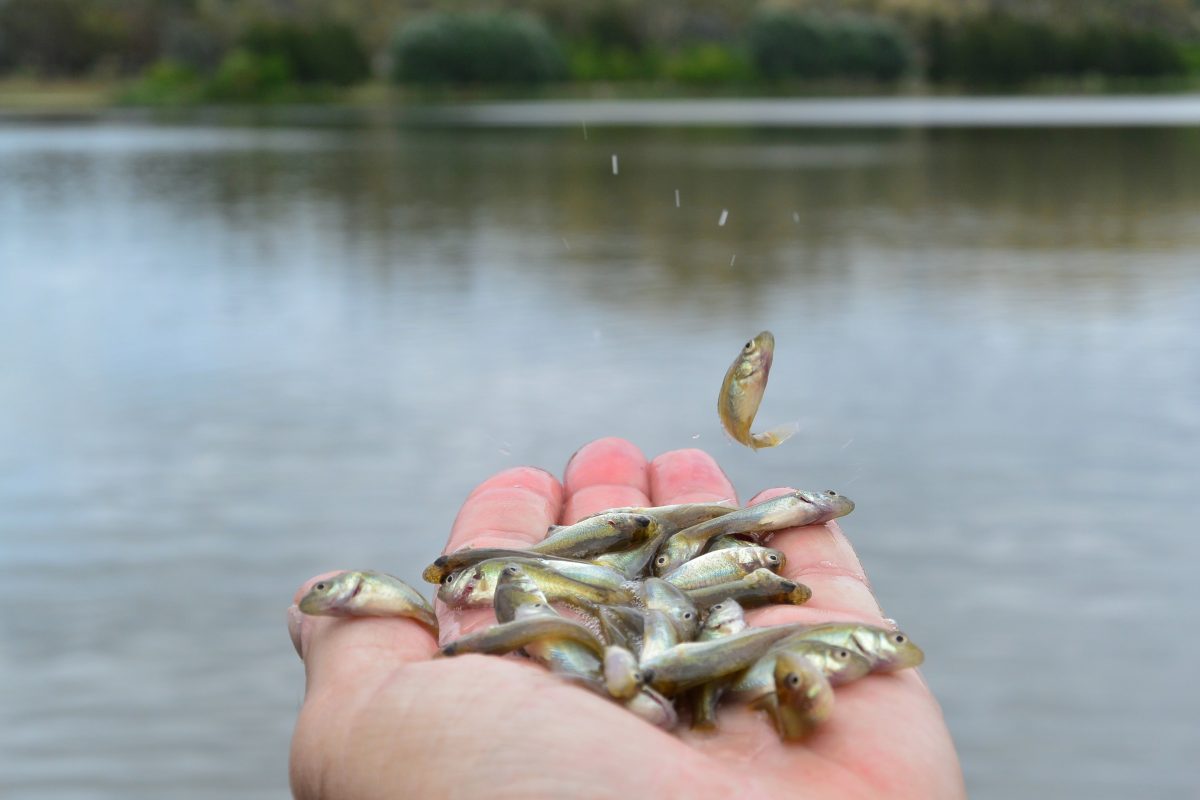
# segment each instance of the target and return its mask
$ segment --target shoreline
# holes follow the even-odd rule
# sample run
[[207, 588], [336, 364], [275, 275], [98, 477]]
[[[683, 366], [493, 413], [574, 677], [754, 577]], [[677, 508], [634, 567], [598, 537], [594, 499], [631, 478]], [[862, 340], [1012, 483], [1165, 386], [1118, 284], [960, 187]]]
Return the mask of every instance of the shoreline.
[[99, 102], [99, 93], [64, 92], [46, 103], [8, 104], [0, 90], [0, 123], [163, 122], [234, 124], [342, 125], [385, 124], [408, 127], [491, 128], [561, 128], [583, 126], [597, 128], [728, 128], [747, 127], [811, 129], [828, 128], [964, 128], [1185, 127], [1200, 126], [1200, 92], [1149, 95], [893, 96], [685, 98], [498, 99], [392, 98], [385, 102], [344, 100], [340, 102], [166, 106], [142, 106]]

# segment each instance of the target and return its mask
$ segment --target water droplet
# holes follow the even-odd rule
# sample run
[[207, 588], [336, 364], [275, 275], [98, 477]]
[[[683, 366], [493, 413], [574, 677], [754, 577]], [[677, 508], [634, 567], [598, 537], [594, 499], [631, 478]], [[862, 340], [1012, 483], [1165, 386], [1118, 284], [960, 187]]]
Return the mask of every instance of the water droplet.
[[693, 435], [691, 437], [693, 440], [701, 438], [699, 437], [702, 435], [698, 433]]
[[678, 208], [680, 207], [680, 189], [675, 189], [674, 193], [675, 203], [675, 207]]
[[562, 237], [562, 241], [567, 250], [571, 250], [571, 247], [569, 243], [565, 237]]
[[736, 258], [736, 254], [732, 254], [729, 266], [732, 267], [734, 266]]
[[724, 226], [728, 218], [729, 213], [727, 209], [723, 209], [720, 216], [718, 223], [719, 226]]
[[611, 158], [612, 164], [612, 171], [613, 175], [618, 175], [619, 173], [618, 158], [617, 154], [612, 154]]
[[794, 223], [798, 223], [800, 221], [800, 217], [798, 213], [799, 212], [793, 212], [792, 216]]
[[588, 132], [586, 122], [585, 120], [581, 120], [581, 124], [585, 141], [588, 140]]

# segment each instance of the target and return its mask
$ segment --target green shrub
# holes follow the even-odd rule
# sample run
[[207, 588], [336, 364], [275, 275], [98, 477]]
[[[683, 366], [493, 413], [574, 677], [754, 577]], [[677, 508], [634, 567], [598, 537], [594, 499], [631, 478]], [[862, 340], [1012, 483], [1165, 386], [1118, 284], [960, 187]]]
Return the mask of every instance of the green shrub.
[[154, 63], [128, 91], [123, 99], [127, 102], [145, 105], [182, 105], [195, 102], [202, 98], [204, 87], [201, 76], [190, 66], [167, 58]]
[[1036, 20], [1023, 19], [1004, 13], [991, 13], [970, 18], [956, 25], [937, 23], [926, 27], [926, 62], [930, 80], [959, 82], [968, 85], [1014, 87], [1042, 78], [1092, 75], [1149, 78], [1181, 74], [1189, 70], [1185, 50], [1180, 44], [1160, 33], [1108, 23], [1094, 22], [1072, 30]]
[[712, 43], [705, 43], [688, 47], [673, 55], [666, 62], [665, 70], [668, 77], [682, 83], [707, 84], [735, 83], [748, 81], [753, 78], [753, 69], [744, 55], [739, 51], [723, 45]]
[[1072, 71], [1076, 73], [1096, 73], [1106, 75], [1147, 78], [1183, 74], [1188, 68], [1186, 53], [1182, 46], [1158, 32], [1092, 24], [1086, 27], [1073, 37]]
[[905, 33], [895, 24], [883, 19], [857, 14], [827, 14], [807, 12], [770, 11], [757, 14], [748, 25], [747, 38], [752, 61], [761, 76], [772, 80], [839, 77], [872, 79], [882, 81], [896, 80], [911, 68], [913, 63], [913, 47]]
[[607, 47], [591, 41], [568, 45], [569, 74], [572, 78], [582, 81], [616, 81], [653, 79], [659, 75], [660, 63], [653, 52], [637, 52], [621, 46]]
[[305, 26], [289, 23], [260, 23], [250, 28], [240, 37], [239, 44], [246, 52], [265, 58], [278, 58], [284, 62], [292, 78], [299, 83], [312, 84], [324, 83], [345, 86], [360, 82], [370, 76], [369, 56], [354, 31], [345, 25], [328, 21], [321, 21]]
[[526, 15], [511, 13], [449, 14], [432, 12], [414, 19], [399, 31], [393, 43], [394, 77], [397, 81], [424, 84], [532, 84], [561, 79], [567, 75], [567, 64], [559, 47], [545, 27], [537, 20]]
[[224, 102], [252, 102], [279, 99], [285, 94], [291, 81], [288, 65], [283, 57], [277, 55], [267, 56], [257, 55], [240, 48], [229, 53], [221, 63], [209, 84], [206, 92], [208, 99]]

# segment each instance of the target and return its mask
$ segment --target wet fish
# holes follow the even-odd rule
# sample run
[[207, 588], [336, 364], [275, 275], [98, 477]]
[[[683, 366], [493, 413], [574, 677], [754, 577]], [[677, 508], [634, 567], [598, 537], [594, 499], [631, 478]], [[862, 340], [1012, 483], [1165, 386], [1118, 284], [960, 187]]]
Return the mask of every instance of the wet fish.
[[[538, 637], [524, 645], [524, 651], [529, 657], [545, 666], [551, 671], [596, 693], [607, 696], [603, 678], [603, 650], [597, 653], [593, 644], [600, 642], [594, 637], [586, 642], [574, 637], [554, 636]], [[517, 608], [514, 624], [543, 619], [568, 621], [563, 618], [551, 607], [545, 604], [535, 603]]]
[[658, 533], [637, 546], [594, 556], [591, 562], [615, 569], [631, 580], [639, 578], [643, 575], [649, 562], [655, 555], [667, 537], [676, 532], [700, 523], [733, 512], [737, 506], [720, 503], [690, 503], [651, 507], [634, 507], [611, 510], [615, 513], [627, 513], [644, 514], [655, 518], [659, 523]]
[[640, 599], [644, 607], [649, 610], [660, 610], [670, 618], [676, 627], [679, 641], [684, 642], [693, 640], [699, 631], [700, 615], [693, 602], [685, 592], [665, 580], [651, 577], [642, 581], [640, 589]]
[[425, 568], [421, 577], [429, 583], [446, 583], [449, 575], [459, 573], [463, 570], [485, 561], [497, 559], [513, 559], [520, 560], [537, 559], [561, 561], [573, 561], [586, 564], [591, 562], [581, 559], [575, 559], [567, 557], [551, 556], [531, 549], [489, 548], [466, 548], [441, 557]]
[[592, 557], [590, 563], [612, 569], [620, 573], [630, 580], [637, 580], [645, 573], [646, 567], [672, 531], [664, 526], [655, 536], [632, 548], [602, 554]]
[[777, 446], [792, 436], [796, 430], [795, 424], [781, 426], [762, 433], [752, 433], [751, 429], [766, 388], [773, 357], [775, 343], [773, 335], [768, 331], [763, 331], [746, 343], [729, 368], [722, 383], [717, 405], [719, 417], [725, 430], [738, 442], [756, 450]]
[[662, 576], [662, 579], [686, 591], [719, 585], [744, 578], [761, 568], [778, 571], [784, 567], [786, 559], [782, 552], [771, 548], [755, 546], [726, 549], [704, 554], [694, 558]]
[[684, 642], [653, 658], [642, 662], [641, 667], [651, 687], [668, 696], [672, 696], [699, 684], [741, 671], [757, 660], [776, 642], [794, 632], [794, 627], [785, 625], [750, 629], [726, 637], [704, 642]]
[[785, 639], [771, 648], [766, 654], [745, 671], [734, 678], [729, 685], [729, 696], [734, 700], [752, 702], [775, 690], [774, 670], [778, 658], [785, 653], [805, 657], [821, 671], [832, 686], [843, 685], [867, 675], [871, 670], [871, 662], [859, 653], [849, 648], [814, 640]]
[[680, 636], [677, 628], [671, 619], [665, 612], [658, 609], [648, 609], [643, 612], [643, 632], [642, 647], [639, 653], [639, 663], [650, 660], [680, 643]]
[[670, 730], [677, 725], [678, 719], [673, 702], [666, 698], [661, 694], [647, 686], [642, 686], [637, 693], [625, 703], [625, 708], [640, 718], [664, 730]]
[[511, 558], [485, 561], [457, 572], [449, 573], [438, 591], [438, 597], [451, 608], [489, 607], [493, 602], [495, 589], [501, 570], [508, 564], [518, 564], [552, 602], [563, 602], [579, 604], [628, 603], [634, 601], [634, 590], [621, 574], [606, 568], [584, 562]]
[[606, 688], [611, 696], [620, 699], [629, 699], [638, 693], [644, 681], [644, 677], [638, 667], [638, 659], [632, 652], [622, 647], [610, 646], [605, 648], [603, 663], [603, 671]]
[[872, 672], [888, 672], [921, 665], [924, 659], [923, 651], [903, 632], [859, 623], [835, 622], [810, 626], [799, 626], [795, 635], [798, 639], [821, 641], [857, 652], [870, 662]]
[[788, 604], [799, 605], [808, 601], [812, 595], [811, 589], [805, 585], [787, 579], [766, 568], [761, 568], [738, 580], [687, 591], [688, 595], [699, 609], [711, 608], [714, 604], [730, 599], [738, 602], [745, 608], [754, 608], [771, 604]]
[[628, 507], [612, 509], [601, 513], [620, 513], [643, 514], [655, 517], [663, 527], [678, 531], [737, 510], [737, 506], [731, 500], [712, 503], [690, 503], [645, 507]]
[[707, 616], [696, 641], [706, 641], [741, 632], [747, 627], [743, 608], [735, 599], [726, 599], [709, 607]]
[[705, 552], [712, 552], [725, 549], [754, 546], [757, 545], [757, 541], [731, 534], [724, 534], [714, 537], [708, 544]]
[[612, 550], [635, 546], [655, 536], [659, 531], [660, 525], [651, 515], [638, 513], [606, 512], [597, 516], [591, 517], [574, 524], [558, 528], [545, 539], [530, 548], [536, 551], [548, 555], [577, 557], [581, 558], [599, 554]]
[[595, 663], [594, 675], [598, 678], [600, 659], [603, 654], [603, 646], [589, 629], [581, 624], [564, 618], [553, 613], [537, 613], [518, 618], [465, 636], [442, 647], [440, 653], [445, 656], [454, 656], [471, 653], [493, 654], [499, 655], [523, 648], [532, 656], [548, 645], [564, 641], [576, 643], [591, 653]]
[[662, 575], [677, 568], [700, 553], [711, 538], [728, 534], [759, 534], [777, 531], [785, 528], [823, 523], [850, 513], [854, 507], [853, 502], [832, 490], [822, 491], [798, 490], [770, 499], [691, 527], [669, 537], [654, 560], [655, 574]]
[[[688, 701], [692, 711], [692, 721], [691, 725], [693, 729], [715, 729], [717, 725], [716, 710], [720, 700], [732, 678], [728, 677], [709, 681], [690, 690]], [[696, 641], [709, 641], [739, 633], [747, 628], [742, 606], [732, 599], [712, 604]]]
[[438, 625], [432, 606], [420, 593], [396, 577], [375, 571], [349, 571], [320, 581], [313, 585], [299, 603], [299, 610], [305, 614], [343, 617], [360, 616], [394, 616], [411, 618], [427, 627], [436, 635], [438, 631]]
[[[661, 527], [655, 519], [645, 514], [617, 513], [606, 512], [574, 524], [555, 528], [548, 537], [528, 547], [522, 555], [527, 556], [531, 554], [568, 558], [583, 558], [612, 550], [635, 546], [656, 535]], [[512, 555], [512, 550], [496, 553], [487, 552], [494, 548], [464, 548], [438, 558], [422, 572], [423, 579], [431, 583], [442, 583], [446, 575], [487, 559]]]
[[606, 644], [618, 646], [635, 653], [641, 653], [644, 625], [643, 611], [625, 606], [599, 605], [597, 609], [597, 617], [602, 637]]
[[810, 735], [817, 726], [831, 715], [834, 703], [834, 694], [829, 682], [821, 670], [809, 658], [785, 651], [776, 658], [774, 671], [775, 693], [759, 703], [772, 718], [780, 737], [789, 741], [800, 740]]
[[524, 571], [518, 563], [507, 563], [500, 569], [494, 592], [494, 612], [499, 623], [510, 622], [517, 618], [518, 611], [523, 608], [534, 607], [549, 607], [549, 603], [544, 593], [533, 580]]

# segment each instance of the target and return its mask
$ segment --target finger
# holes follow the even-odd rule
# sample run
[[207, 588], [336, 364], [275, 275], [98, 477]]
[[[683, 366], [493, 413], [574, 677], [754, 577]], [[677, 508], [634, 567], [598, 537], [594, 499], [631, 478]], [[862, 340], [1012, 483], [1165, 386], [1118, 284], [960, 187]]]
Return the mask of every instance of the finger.
[[[375, 686], [400, 665], [427, 659], [436, 651], [436, 642], [429, 630], [415, 620], [401, 617], [375, 617], [341, 618], [300, 614], [294, 604], [289, 610], [289, 631], [305, 665], [307, 694], [327, 690], [356, 691], [359, 686]], [[318, 575], [305, 582], [295, 594], [294, 603], [298, 603], [314, 584], [344, 572], [340, 570]]]
[[649, 469], [650, 498], [653, 505], [729, 501], [736, 505], [737, 501], [735, 490], [728, 478], [709, 454], [699, 449], [680, 449], [661, 454], [650, 462]]
[[649, 494], [648, 462], [637, 446], [623, 439], [609, 437], [596, 440], [582, 447], [567, 464], [564, 474], [565, 503], [561, 515], [562, 522], [569, 524], [589, 515], [612, 508], [650, 505]]
[[[770, 546], [782, 551], [787, 559], [782, 574], [787, 578], [804, 584], [812, 590], [812, 598], [802, 607], [769, 607], [753, 613], [755, 624], [774, 624], [779, 622], [818, 621], [837, 619], [856, 619], [877, 624], [882, 622], [882, 614], [857, 555], [836, 521], [821, 524], [790, 528], [777, 532], [769, 541]], [[785, 487], [763, 491], [752, 499], [751, 504], [777, 497], [793, 490]]]
[[505, 470], [485, 480], [469, 494], [454, 522], [445, 552], [451, 552], [466, 547], [494, 546], [523, 548], [544, 538], [548, 527], [558, 518], [562, 506], [563, 488], [555, 477], [538, 468], [522, 466]]
[[[523, 466], [505, 470], [487, 479], [471, 491], [459, 512], [453, 525], [445, 552], [451, 552], [467, 547], [501, 547], [523, 549], [545, 537], [548, 527], [558, 519], [563, 501], [563, 488], [555, 477], [538, 468]], [[451, 609], [439, 600], [434, 600], [435, 613], [439, 621], [441, 644], [496, 622], [494, 612], [489, 608], [469, 609]]]

